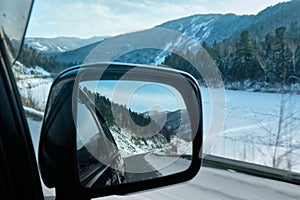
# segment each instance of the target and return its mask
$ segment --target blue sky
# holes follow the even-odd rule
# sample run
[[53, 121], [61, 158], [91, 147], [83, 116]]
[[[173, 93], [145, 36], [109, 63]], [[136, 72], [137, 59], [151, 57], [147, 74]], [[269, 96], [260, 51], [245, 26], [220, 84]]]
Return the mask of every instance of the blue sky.
[[251, 14], [255, 14], [267, 7], [283, 1], [281, 0], [248, 0], [250, 1], [240, 0], [153, 0], [36, 0], [34, 6], [27, 33], [27, 37], [44, 37], [73, 36], [83, 38], [88, 38], [94, 36], [110, 36], [150, 28], [166, 21], [196, 14], [219, 13]]
[[153, 110], [168, 111], [175, 111], [179, 109], [186, 109], [186, 106], [184, 102], [183, 98], [179, 92], [174, 87], [164, 84], [147, 82], [137, 81], [106, 81], [103, 80], [99, 81], [88, 81], [80, 82], [80, 87], [84, 88], [85, 87], [94, 92], [97, 92], [114, 102], [121, 105], [126, 105], [126, 107], [137, 112], [142, 113]]

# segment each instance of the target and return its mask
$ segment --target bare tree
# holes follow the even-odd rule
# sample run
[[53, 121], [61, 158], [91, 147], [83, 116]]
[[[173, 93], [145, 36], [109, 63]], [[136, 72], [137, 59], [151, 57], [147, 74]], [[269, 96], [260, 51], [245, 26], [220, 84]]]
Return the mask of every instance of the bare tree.
[[[286, 161], [285, 169], [292, 170], [293, 164], [296, 164], [293, 158], [294, 153], [299, 147], [297, 144], [297, 140], [295, 132], [299, 129], [296, 127], [300, 125], [299, 110], [295, 109], [293, 105], [295, 105], [292, 98], [292, 94], [281, 94], [279, 101], [278, 109], [274, 109], [271, 115], [269, 115], [269, 119], [264, 119], [267, 117], [261, 113], [254, 112], [255, 114], [254, 121], [259, 124], [260, 129], [264, 132], [266, 137], [260, 138], [260, 142], [265, 145], [269, 147], [269, 152], [267, 156], [266, 152], [261, 150], [261, 147], [257, 147], [262, 151], [259, 151], [265, 153], [262, 155], [271, 157], [271, 163], [272, 167], [277, 168], [281, 168], [283, 161]], [[270, 120], [276, 126], [266, 123], [266, 120]]]
[[292, 53], [293, 70], [294, 73], [296, 73], [296, 60], [295, 62], [296, 52], [298, 47], [298, 43], [296, 39], [290, 39], [286, 41], [288, 46]]

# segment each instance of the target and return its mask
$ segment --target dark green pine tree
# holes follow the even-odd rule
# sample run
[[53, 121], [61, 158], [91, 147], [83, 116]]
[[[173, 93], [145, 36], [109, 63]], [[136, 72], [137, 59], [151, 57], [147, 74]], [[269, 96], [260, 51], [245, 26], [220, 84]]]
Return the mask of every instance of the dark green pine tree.
[[253, 80], [257, 81], [261, 78], [264, 72], [256, 56], [257, 54], [257, 50], [256, 43], [250, 39], [249, 32], [246, 30], [240, 34], [240, 38], [239, 40], [236, 44], [236, 52], [233, 59], [233, 63], [229, 71], [229, 74], [231, 81], [236, 81]]
[[57, 62], [55, 57], [48, 57], [41, 54], [31, 47], [24, 45], [20, 53], [18, 60], [19, 61], [23, 64], [28, 67], [34, 67], [38, 66], [49, 72], [52, 72], [56, 74], [60, 73], [63, 70], [68, 67], [73, 66], [76, 64], [74, 63], [61, 63]]
[[[172, 68], [184, 71], [189, 73], [195, 77], [197, 79], [201, 79], [201, 75], [199, 73], [191, 63], [190, 63], [184, 58], [180, 56], [176, 53], [172, 53], [168, 56], [167, 56], [162, 64]], [[184, 56], [192, 58], [194, 57], [191, 52], [187, 51], [186, 55]]]
[[266, 53], [266, 68], [267, 72], [266, 77], [268, 82], [274, 83], [278, 83], [287, 84], [291, 82], [290, 77], [292, 76], [293, 72], [293, 68], [292, 53], [288, 46], [286, 36], [286, 28], [284, 27], [278, 27], [275, 32], [275, 36], [270, 39], [272, 41], [265, 41], [266, 44], [269, 43], [269, 48], [267, 52]]

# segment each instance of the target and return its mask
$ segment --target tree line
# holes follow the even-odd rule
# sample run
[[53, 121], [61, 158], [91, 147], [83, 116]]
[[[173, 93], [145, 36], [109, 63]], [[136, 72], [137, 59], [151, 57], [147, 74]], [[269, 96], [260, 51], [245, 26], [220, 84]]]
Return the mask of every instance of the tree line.
[[[110, 128], [114, 126], [127, 130], [134, 134], [138, 137], [157, 137], [154, 135], [158, 130], [160, 135], [164, 136], [167, 141], [170, 142], [171, 136], [176, 134], [178, 128], [174, 129], [170, 129], [168, 122], [161, 128], [159, 124], [152, 120], [150, 116], [146, 113], [140, 113], [128, 108], [124, 105], [121, 105], [111, 101], [110, 99], [96, 92], [93, 92], [84, 87], [83, 90], [95, 104], [95, 108], [99, 111], [105, 120], [106, 125]], [[146, 125], [148, 127], [145, 129]], [[135, 124], [135, 126], [132, 125]]]
[[[117, 126], [120, 128], [124, 128], [130, 130], [128, 131], [136, 132], [143, 131], [141, 130], [136, 130], [137, 127], [141, 129], [146, 126], [150, 124], [151, 120], [150, 117], [145, 115], [146, 114], [136, 112], [131, 109], [126, 107], [125, 105], [121, 105], [113, 102], [108, 98], [104, 96], [103, 96], [99, 93], [92, 92], [86, 88], [83, 88], [84, 92], [94, 101], [96, 107], [104, 118], [108, 127]], [[152, 123], [154, 127], [153, 128], [154, 131], [157, 127], [155, 123]], [[138, 125], [134, 127], [133, 128], [132, 123]], [[129, 113], [130, 117], [126, 117]], [[153, 133], [149, 133], [150, 135]]]
[[[210, 45], [205, 42], [202, 43], [202, 47], [208, 52], [221, 72], [225, 83], [240, 82], [249, 81], [253, 83], [267, 83], [273, 85], [289, 85], [300, 82], [300, 27], [296, 21], [290, 24], [289, 30], [283, 26], [277, 28], [273, 34], [267, 33], [263, 41], [258, 41], [254, 38], [252, 38], [249, 30], [245, 30], [240, 33], [236, 42], [232, 42], [232, 39]], [[190, 72], [194, 75], [197, 73], [189, 63], [184, 59], [171, 53], [165, 60], [163, 64], [182, 70]]]
[[18, 60], [19, 61], [23, 64], [28, 67], [33, 67], [38, 66], [51, 73], [55, 76], [62, 71], [67, 68], [76, 65], [73, 63], [61, 63], [56, 61], [56, 57], [54, 56], [49, 56], [43, 55], [40, 53], [35, 49], [26, 45], [23, 45]]

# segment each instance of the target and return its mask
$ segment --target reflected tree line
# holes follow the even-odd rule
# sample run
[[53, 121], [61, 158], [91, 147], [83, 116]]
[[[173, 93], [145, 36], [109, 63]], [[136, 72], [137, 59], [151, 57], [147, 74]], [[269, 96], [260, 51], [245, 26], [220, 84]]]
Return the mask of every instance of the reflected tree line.
[[[95, 102], [95, 106], [99, 111], [105, 120], [106, 123], [109, 128], [116, 127], [120, 129], [124, 129], [132, 134], [132, 141], [139, 144], [139, 140], [143, 140], [143, 144], [147, 142], [145, 138], [149, 138], [164, 137], [164, 143], [170, 142], [172, 135], [176, 135], [179, 128], [180, 122], [180, 113], [176, 112], [178, 116], [175, 123], [173, 119], [172, 121], [167, 121], [162, 128], [156, 121], [152, 120], [148, 113], [139, 113], [123, 105], [118, 104], [113, 102], [108, 98], [104, 96], [97, 92], [93, 92], [84, 87], [83, 89], [86, 94]], [[174, 122], [177, 126], [173, 126]]]
[[[83, 86], [83, 91], [90, 99], [94, 103], [95, 107], [104, 119], [106, 126], [102, 127], [104, 132], [111, 131], [109, 134], [105, 134], [112, 143], [116, 144], [115, 148], [111, 146], [106, 146], [110, 143], [104, 141], [101, 135], [97, 134], [88, 142], [78, 150], [78, 162], [80, 179], [82, 184], [86, 186], [90, 185], [96, 175], [104, 170], [106, 171], [93, 185], [93, 187], [115, 184], [119, 184], [118, 180], [129, 182], [152, 179], [163, 175], [145, 160], [145, 155], [158, 151], [162, 149], [164, 153], [172, 155], [177, 152], [176, 144], [171, 144], [170, 142], [173, 135], [177, 135], [180, 123], [179, 119], [181, 114], [179, 111], [168, 117], [172, 119], [161, 128], [158, 123], [151, 119], [148, 113], [138, 113], [127, 107], [113, 102], [108, 98], [97, 92], [93, 92]], [[114, 157], [117, 155], [113, 162], [107, 162], [118, 166], [115, 168], [105, 168], [106, 164], [101, 162]], [[119, 150], [129, 151], [129, 154], [123, 157]], [[121, 129], [127, 136], [131, 134], [131, 139], [122, 136]], [[135, 148], [145, 149], [145, 151], [136, 152]], [[130, 171], [124, 173], [124, 169], [130, 169]], [[136, 126], [131, 126], [133, 122]], [[116, 142], [121, 139], [121, 143]], [[185, 138], [190, 141], [189, 137]], [[147, 125], [147, 129], [143, 128]], [[109, 152], [113, 154], [109, 156]], [[158, 134], [152, 134], [158, 132]], [[111, 139], [108, 137], [114, 137]]]

